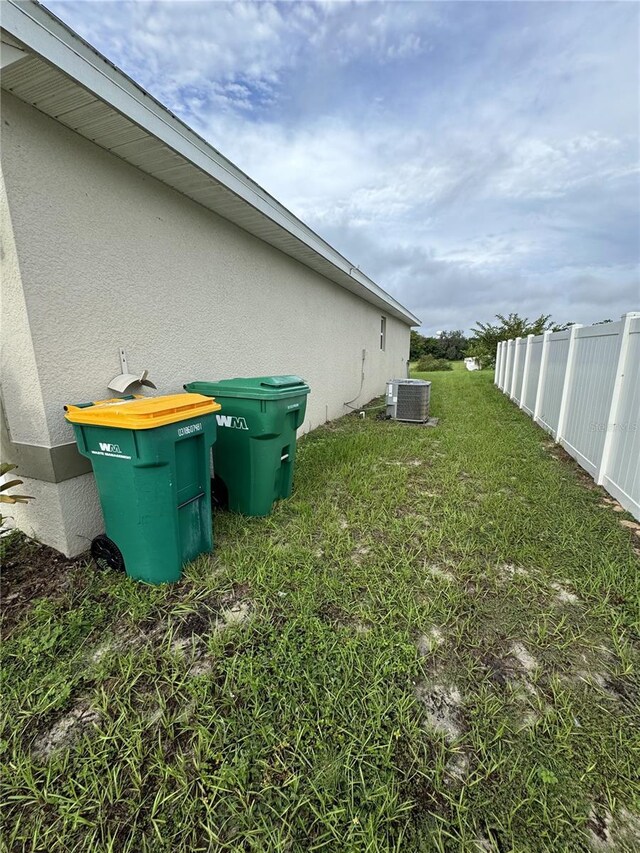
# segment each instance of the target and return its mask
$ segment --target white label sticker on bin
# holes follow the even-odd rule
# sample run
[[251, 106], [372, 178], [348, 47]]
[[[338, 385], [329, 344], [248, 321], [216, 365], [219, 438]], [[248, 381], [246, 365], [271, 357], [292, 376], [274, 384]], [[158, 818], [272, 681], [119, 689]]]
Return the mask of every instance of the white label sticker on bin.
[[287, 406], [287, 410], [289, 410], [298, 409], [300, 405], [299, 403], [293, 403], [295, 404], [290, 404]]
[[224, 427], [244, 430], [248, 430], [247, 422], [244, 417], [238, 417], [227, 415], [221, 415], [219, 414], [215, 416], [219, 427]]
[[98, 455], [129, 460], [133, 457], [129, 455], [123, 454], [119, 445], [114, 443], [98, 442], [100, 450], [91, 450], [92, 455]]

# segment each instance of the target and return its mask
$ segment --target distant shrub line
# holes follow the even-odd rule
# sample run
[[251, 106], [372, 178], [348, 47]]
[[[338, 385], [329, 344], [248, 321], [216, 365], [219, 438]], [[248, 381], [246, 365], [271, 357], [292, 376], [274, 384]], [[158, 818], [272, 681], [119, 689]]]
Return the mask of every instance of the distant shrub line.
[[436, 358], [434, 356], [427, 354], [420, 359], [417, 365], [417, 370], [420, 372], [427, 372], [452, 370], [452, 366], [447, 360]]

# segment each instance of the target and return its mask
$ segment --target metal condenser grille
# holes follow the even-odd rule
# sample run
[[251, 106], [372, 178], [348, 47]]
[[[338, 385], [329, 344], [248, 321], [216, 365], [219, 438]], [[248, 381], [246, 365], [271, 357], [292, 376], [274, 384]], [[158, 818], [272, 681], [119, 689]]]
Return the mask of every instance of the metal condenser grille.
[[397, 397], [396, 417], [398, 420], [409, 421], [424, 422], [428, 420], [429, 414], [429, 401], [430, 383], [422, 384], [398, 384]]

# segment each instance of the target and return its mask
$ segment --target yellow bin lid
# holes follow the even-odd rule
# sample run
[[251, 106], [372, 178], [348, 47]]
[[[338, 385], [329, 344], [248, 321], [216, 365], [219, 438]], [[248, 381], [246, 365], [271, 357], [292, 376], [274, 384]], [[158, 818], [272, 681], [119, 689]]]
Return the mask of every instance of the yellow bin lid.
[[91, 403], [65, 406], [66, 419], [73, 423], [138, 430], [148, 429], [213, 413], [220, 410], [221, 406], [213, 398], [194, 393], [182, 393], [151, 398], [139, 396], [127, 399], [119, 398], [97, 401]]

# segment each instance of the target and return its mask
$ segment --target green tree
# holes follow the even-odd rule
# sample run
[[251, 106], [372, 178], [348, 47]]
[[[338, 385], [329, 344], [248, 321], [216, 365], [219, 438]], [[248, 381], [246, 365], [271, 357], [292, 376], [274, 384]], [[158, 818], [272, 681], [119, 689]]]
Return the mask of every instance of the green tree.
[[454, 330], [450, 331], [443, 331], [437, 339], [438, 347], [439, 352], [433, 354], [438, 358], [454, 361], [462, 360], [465, 356], [469, 342], [461, 330]]
[[522, 318], [516, 313], [511, 313], [506, 317], [501, 314], [496, 314], [497, 324], [477, 322], [477, 327], [472, 330], [474, 334], [471, 339], [467, 354], [478, 359], [482, 368], [494, 367], [498, 342], [518, 337], [525, 337], [530, 334], [538, 335], [552, 328], [551, 315], [541, 315], [531, 322], [527, 317]]
[[439, 357], [440, 350], [439, 339], [430, 335], [429, 337], [425, 337], [424, 351], [424, 355], [429, 355], [435, 358]]
[[410, 361], [418, 361], [425, 353], [425, 337], [413, 330], [410, 331]]
[[430, 355], [437, 359], [444, 359], [452, 361], [461, 360], [465, 356], [467, 347], [469, 342], [461, 330], [454, 330], [452, 331], [442, 331], [438, 337], [431, 336], [427, 337], [418, 336], [421, 338], [420, 345], [420, 350], [417, 356], [419, 358], [425, 355]]

